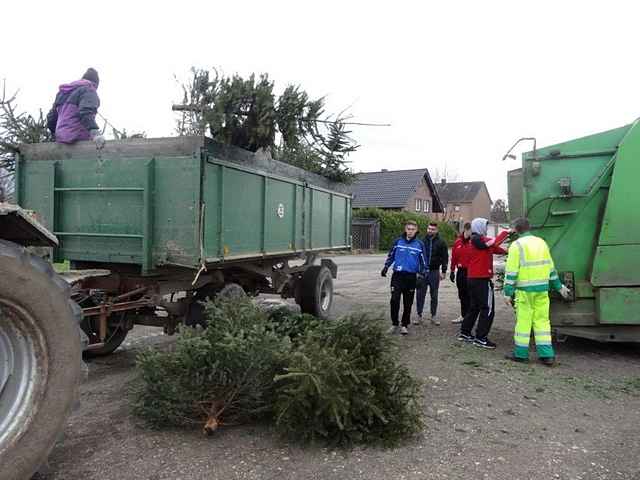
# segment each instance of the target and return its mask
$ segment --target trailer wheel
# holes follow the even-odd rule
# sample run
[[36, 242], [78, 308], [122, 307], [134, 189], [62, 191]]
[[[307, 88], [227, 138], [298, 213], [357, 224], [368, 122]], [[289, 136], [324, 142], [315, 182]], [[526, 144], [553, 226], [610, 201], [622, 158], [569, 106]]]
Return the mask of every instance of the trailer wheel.
[[312, 266], [307, 268], [302, 277], [302, 283], [300, 291], [300, 300], [299, 304], [303, 313], [311, 314], [322, 319], [328, 319], [331, 309], [333, 301], [333, 283], [331, 273], [325, 266]]
[[223, 299], [235, 299], [244, 298], [247, 296], [245, 291], [242, 286], [236, 283], [228, 283], [218, 292], [216, 296]]
[[0, 240], [0, 343], [0, 462], [3, 479], [27, 479], [43, 464], [63, 429], [76, 399], [78, 386], [81, 379], [81, 345], [77, 314], [81, 311], [71, 305], [69, 297], [69, 287], [53, 270], [51, 265], [11, 242]]
[[[114, 352], [124, 341], [129, 331], [125, 323], [126, 312], [118, 312], [109, 316], [107, 323], [106, 337], [103, 346], [98, 348], [86, 350], [84, 354], [88, 357], [99, 357], [108, 355]], [[100, 343], [99, 330], [99, 318], [95, 316], [84, 319], [81, 325], [83, 330], [89, 338], [90, 343]]]

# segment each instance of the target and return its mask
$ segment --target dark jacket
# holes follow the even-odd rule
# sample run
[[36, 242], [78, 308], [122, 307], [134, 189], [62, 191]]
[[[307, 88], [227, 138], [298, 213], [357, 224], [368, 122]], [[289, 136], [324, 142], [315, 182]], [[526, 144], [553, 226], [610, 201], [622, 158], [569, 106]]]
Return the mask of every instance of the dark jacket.
[[384, 266], [388, 268], [393, 264], [393, 271], [397, 272], [418, 273], [423, 274], [428, 271], [424, 255], [424, 245], [417, 237], [417, 235], [410, 240], [407, 239], [405, 233], [397, 239], [396, 239], [389, 252]]
[[100, 103], [96, 90], [96, 86], [91, 81], [83, 79], [67, 84], [61, 85], [53, 106], [47, 116], [47, 125], [57, 143], [73, 143], [77, 141], [91, 139], [90, 131], [100, 129], [94, 120]]
[[425, 255], [429, 260], [429, 270], [432, 271], [440, 270], [444, 273], [446, 273], [448, 265], [448, 248], [445, 242], [437, 234], [433, 237], [425, 236], [423, 241], [425, 246]]

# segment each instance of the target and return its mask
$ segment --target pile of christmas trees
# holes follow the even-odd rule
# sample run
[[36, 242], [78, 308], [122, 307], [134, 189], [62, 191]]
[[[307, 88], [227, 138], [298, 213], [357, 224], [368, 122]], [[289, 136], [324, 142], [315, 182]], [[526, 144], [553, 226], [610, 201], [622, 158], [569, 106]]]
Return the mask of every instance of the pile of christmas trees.
[[304, 441], [343, 445], [362, 443], [393, 444], [422, 430], [421, 386], [399, 362], [395, 345], [384, 333], [380, 319], [361, 314], [326, 322], [282, 309], [266, 312], [244, 299], [207, 304], [206, 309], [209, 325], [205, 330], [183, 329], [173, 351], [145, 351], [138, 359], [139, 378], [135, 391], [135, 412], [154, 427], [198, 426], [211, 433], [220, 427], [264, 419], [272, 420], [280, 434]]

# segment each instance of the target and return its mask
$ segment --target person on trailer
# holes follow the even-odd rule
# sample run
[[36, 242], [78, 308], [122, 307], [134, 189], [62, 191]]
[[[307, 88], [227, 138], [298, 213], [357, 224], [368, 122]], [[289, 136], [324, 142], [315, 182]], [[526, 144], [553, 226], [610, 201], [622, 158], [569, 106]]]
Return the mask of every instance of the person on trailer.
[[[395, 240], [388, 254], [384, 267], [381, 272], [381, 277], [386, 277], [389, 268], [393, 265], [393, 272], [391, 280], [391, 296], [390, 305], [392, 326], [389, 332], [394, 333], [408, 334], [408, 329], [417, 283], [424, 281], [424, 277], [428, 271], [428, 262], [425, 258], [425, 248], [423, 242], [417, 238], [418, 230], [417, 222], [407, 221], [403, 235]], [[403, 304], [402, 327], [399, 323], [399, 312], [401, 298]]]
[[105, 140], [95, 120], [100, 103], [97, 91], [99, 80], [98, 71], [89, 67], [80, 80], [61, 85], [55, 99], [53, 106], [47, 116], [47, 126], [57, 143], [70, 144], [84, 140], [93, 140], [99, 150], [105, 145]]

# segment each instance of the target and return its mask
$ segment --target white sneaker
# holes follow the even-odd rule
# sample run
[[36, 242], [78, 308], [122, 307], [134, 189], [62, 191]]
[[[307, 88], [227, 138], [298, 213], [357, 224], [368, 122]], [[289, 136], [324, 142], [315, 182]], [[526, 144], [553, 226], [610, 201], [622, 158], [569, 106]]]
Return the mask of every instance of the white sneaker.
[[399, 331], [399, 326], [392, 326], [388, 329], [387, 333], [392, 334], [397, 334]]
[[463, 319], [462, 315], [450, 321], [454, 324], [458, 324], [462, 323]]
[[402, 335], [406, 335], [408, 334], [408, 330], [407, 327], [403, 326], [400, 328], [400, 332]]
[[440, 321], [438, 320], [436, 316], [431, 316], [430, 319], [431, 323], [437, 326], [441, 325], [440, 324]]
[[418, 315], [412, 319], [412, 324], [415, 325], [421, 325], [422, 315]]

